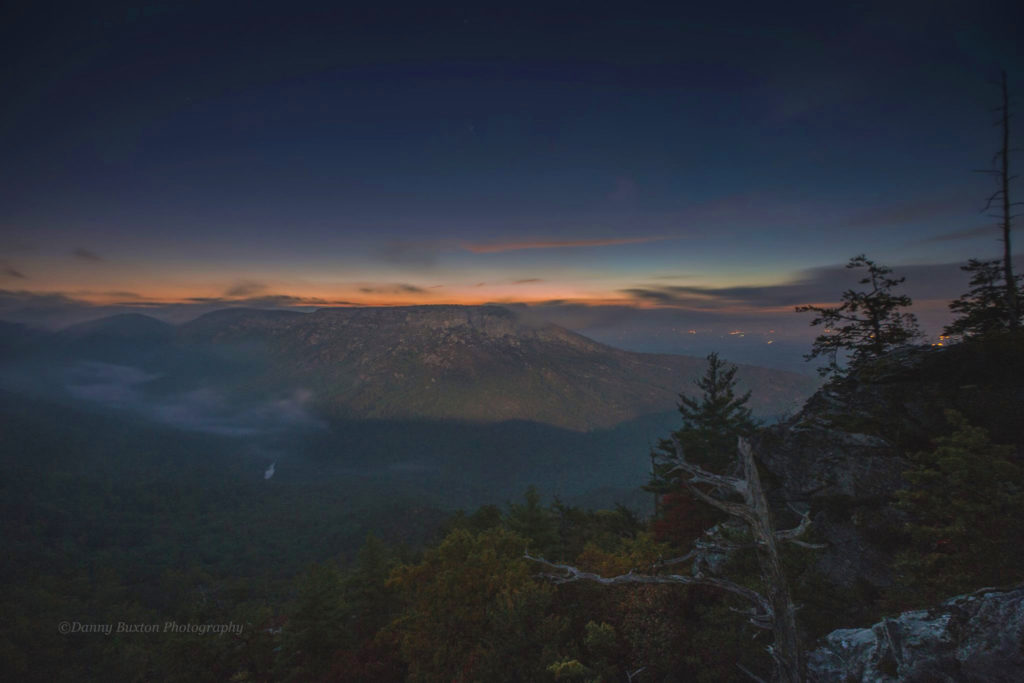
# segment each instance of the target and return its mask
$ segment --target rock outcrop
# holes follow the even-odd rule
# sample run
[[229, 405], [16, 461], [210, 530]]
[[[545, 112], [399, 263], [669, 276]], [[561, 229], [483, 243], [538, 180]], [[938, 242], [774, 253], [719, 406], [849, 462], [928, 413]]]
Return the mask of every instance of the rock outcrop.
[[763, 431], [754, 447], [766, 471], [766, 483], [773, 483], [774, 506], [780, 513], [793, 506], [811, 513], [817, 539], [828, 546], [817, 554], [817, 570], [833, 584], [846, 589], [868, 586], [871, 590], [888, 588], [893, 582], [892, 563], [902, 545], [905, 516], [894, 504], [894, 493], [905, 485], [902, 474], [908, 467], [907, 454], [931, 448], [934, 437], [950, 432], [944, 411], [955, 408], [975, 424], [986, 428], [997, 443], [1016, 443], [1020, 452], [1024, 435], [1019, 426], [1019, 415], [1024, 413], [1024, 339], [1005, 338], [968, 342], [950, 347], [904, 347], [880, 358], [841, 381], [827, 385], [810, 398], [798, 414]]
[[1010, 589], [985, 589], [950, 599], [934, 609], [906, 612], [863, 629], [843, 629], [832, 632], [824, 640], [824, 644], [808, 655], [808, 679], [821, 683], [947, 682], [974, 681], [991, 683], [1020, 681], [1024, 670], [1024, 586]]

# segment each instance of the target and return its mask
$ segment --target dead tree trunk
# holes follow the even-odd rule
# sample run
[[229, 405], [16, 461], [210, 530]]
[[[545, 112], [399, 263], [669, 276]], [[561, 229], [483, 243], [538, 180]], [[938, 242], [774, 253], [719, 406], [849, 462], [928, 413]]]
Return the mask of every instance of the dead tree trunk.
[[983, 211], [988, 212], [997, 201], [1001, 204], [1001, 210], [998, 214], [1001, 230], [1001, 240], [1003, 244], [1002, 268], [1005, 288], [1004, 295], [1008, 329], [1015, 330], [1020, 327], [1020, 292], [1018, 292], [1013, 269], [1011, 240], [1013, 208], [1022, 202], [1012, 202], [1010, 196], [1010, 184], [1015, 177], [1010, 174], [1009, 158], [1010, 154], [1010, 117], [1007, 75], [1004, 69], [1001, 73], [1001, 104], [993, 110], [999, 113], [999, 120], [995, 123], [1001, 127], [1001, 143], [999, 151], [994, 155], [993, 166], [998, 159], [998, 167], [980, 172], [996, 176], [998, 183], [998, 188], [989, 198]]
[[772, 609], [773, 650], [771, 654], [776, 664], [777, 679], [789, 682], [801, 682], [803, 673], [803, 654], [795, 619], [796, 608], [793, 602], [778, 550], [778, 538], [752, 453], [748, 443], [741, 439], [739, 449], [743, 462], [747, 491], [744, 495], [744, 504], [753, 510], [753, 519], [748, 522], [756, 545], [760, 569], [767, 586], [767, 597]]
[[1011, 237], [1011, 211], [1010, 190], [1009, 186], [1011, 178], [1009, 168], [1009, 122], [1010, 118], [1007, 79], [1007, 75], [1004, 69], [1001, 75], [1002, 104], [1001, 109], [1002, 137], [1001, 162], [1001, 173], [1000, 171], [1003, 216], [1002, 217], [1002, 232], [1004, 252], [1004, 275], [1006, 286], [1006, 297], [1007, 311], [1009, 318], [1009, 329], [1013, 330], [1017, 329], [1019, 322], [1019, 304], [1012, 264]]
[[[685, 556], [654, 565], [648, 574], [631, 573], [614, 577], [602, 577], [568, 565], [551, 563], [541, 558], [525, 557], [560, 572], [546, 576], [557, 582], [584, 580], [607, 584], [642, 583], [675, 583], [709, 585], [736, 594], [751, 603], [751, 609], [745, 613], [753, 625], [773, 631], [773, 643], [768, 649], [773, 661], [773, 680], [788, 683], [799, 683], [803, 680], [804, 659], [795, 617], [795, 609], [779, 553], [779, 541], [791, 542], [808, 547], [822, 547], [802, 542], [798, 538], [810, 528], [810, 517], [805, 514], [796, 528], [784, 531], [776, 531], [750, 446], [742, 437], [738, 445], [738, 455], [741, 461], [743, 477], [733, 477], [714, 474], [686, 461], [681, 445], [675, 440], [676, 458], [674, 470], [689, 476], [683, 480], [694, 496], [744, 523], [749, 530], [752, 543], [739, 545], [726, 539], [717, 525], [705, 533], [710, 539], [698, 541], [695, 549]], [[765, 595], [727, 579], [704, 574], [711, 566], [709, 555], [726, 554], [745, 547], [755, 547], [762, 577], [767, 588]], [[692, 564], [690, 575], [657, 573], [661, 568], [686, 563]]]

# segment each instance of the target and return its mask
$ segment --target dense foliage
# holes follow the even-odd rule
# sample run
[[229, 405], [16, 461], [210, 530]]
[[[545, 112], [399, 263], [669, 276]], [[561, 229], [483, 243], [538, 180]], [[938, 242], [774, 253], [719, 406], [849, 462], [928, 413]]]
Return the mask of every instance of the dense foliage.
[[[515, 501], [452, 514], [400, 496], [396, 485], [342, 489], [338, 481], [264, 482], [259, 459], [218, 457], [228, 441], [134, 426], [112, 417], [79, 415], [65, 407], [5, 402], [2, 495], [5, 591], [0, 596], [0, 675], [4, 680], [245, 681], [620, 681], [747, 681], [737, 664], [765, 676], [767, 634], [748, 625], [731, 597], [702, 586], [555, 584], [524, 558], [525, 552], [608, 576], [649, 569], [654, 562], [683, 554], [712, 519], [679, 490], [662, 493], [660, 514], [648, 520], [625, 507], [592, 511], [529, 488]], [[971, 404], [969, 421], [953, 413], [931, 448], [909, 450], [908, 488], [898, 499], [907, 527], [891, 530], [900, 547], [897, 585], [886, 594], [870, 588], [837, 589], [815, 570], [815, 550], [791, 548], [783, 559], [808, 644], [831, 629], [869, 623], [888, 610], [923, 606], [954, 593], [1024, 579], [1024, 568], [1011, 550], [1024, 534], [1024, 470], [1021, 466], [1016, 415], [995, 414], [1018, 387], [1020, 344], [1007, 335], [927, 352], [936, 373]], [[679, 405], [684, 423], [675, 436], [711, 467], [734, 446], [736, 436], [754, 429], [732, 368], [713, 356], [699, 385], [705, 397]], [[157, 624], [158, 633], [59, 633], [64, 619], [87, 624]], [[761, 576], [751, 550], [724, 559], [723, 573], [745, 585], [757, 586]], [[238, 630], [219, 634], [166, 631], [164, 624], [237, 624]], [[855, 428], [890, 437], [888, 424], [867, 414]], [[812, 506], [812, 514], [849, 515], [836, 500], [832, 511]], [[840, 621], [853, 605], [864, 621]], [[923, 380], [905, 385], [923, 401]]]
[[972, 425], [959, 413], [948, 410], [947, 417], [953, 428], [951, 433], [936, 439], [934, 450], [911, 455], [912, 468], [904, 474], [912, 486], [899, 494], [900, 506], [912, 516], [907, 526], [911, 543], [900, 555], [898, 566], [902, 571], [906, 598], [919, 603], [936, 602], [949, 596], [986, 585], [995, 586], [1008, 584], [1024, 576], [1024, 563], [1014, 548], [1024, 536], [1024, 467], [1014, 462], [1014, 447], [992, 443], [986, 430]]

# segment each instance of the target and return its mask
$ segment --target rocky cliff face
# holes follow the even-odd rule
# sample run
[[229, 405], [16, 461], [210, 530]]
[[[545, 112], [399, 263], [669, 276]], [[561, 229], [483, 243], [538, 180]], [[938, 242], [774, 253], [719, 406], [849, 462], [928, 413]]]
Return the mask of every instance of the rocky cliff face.
[[933, 437], [949, 432], [944, 410], [957, 409], [973, 423], [988, 429], [995, 441], [1024, 446], [1024, 435], [1018, 415], [1024, 414], [1024, 340], [1007, 338], [947, 347], [907, 347], [891, 353], [843, 381], [821, 388], [794, 417], [763, 431], [755, 446], [773, 488], [772, 495], [779, 511], [790, 505], [811, 510], [816, 537], [828, 546], [817, 554], [819, 571], [831, 582], [846, 589], [865, 584], [875, 588], [887, 588], [893, 581], [891, 564], [901, 545], [904, 516], [894, 505], [894, 493], [905, 485], [902, 474], [909, 466], [904, 454], [930, 449]]
[[886, 619], [869, 628], [836, 630], [827, 636], [823, 645], [808, 655], [808, 672], [810, 681], [848, 683], [859, 681], [881, 683], [900, 681], [928, 683], [970, 681], [995, 683], [1020, 681], [1024, 670], [1024, 586], [1007, 590], [988, 589], [950, 599], [934, 609], [906, 612], [893, 619]]

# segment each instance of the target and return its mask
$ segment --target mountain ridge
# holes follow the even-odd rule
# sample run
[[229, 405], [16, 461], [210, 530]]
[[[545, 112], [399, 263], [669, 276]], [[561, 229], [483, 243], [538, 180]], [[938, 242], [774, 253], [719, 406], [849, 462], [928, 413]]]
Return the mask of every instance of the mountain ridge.
[[[692, 381], [704, 373], [705, 359], [678, 355], [631, 352], [606, 345], [552, 323], [535, 321], [520, 312], [496, 305], [474, 306], [443, 305], [437, 306], [325, 308], [310, 312], [240, 308], [220, 309], [174, 327], [144, 315], [103, 318], [55, 333], [66, 361], [68, 349], [79, 350], [84, 359], [144, 366], [145, 372], [163, 376], [151, 386], [158, 393], [213, 388], [244, 400], [303, 394], [308, 407], [326, 419], [419, 419], [491, 422], [526, 420], [582, 431], [605, 428], [645, 415], [674, 412], [680, 393], [697, 394]], [[774, 417], [797, 408], [817, 384], [806, 376], [740, 364], [740, 383], [753, 391], [751, 406], [760, 417]]]
[[[255, 346], [272, 358], [279, 380], [302, 378], [313, 383], [313, 392], [325, 399], [320, 406], [335, 417], [465, 419], [477, 421], [532, 420], [580, 430], [610, 426], [643, 414], [672, 411], [681, 392], [691, 393], [692, 380], [704, 372], [704, 360], [685, 356], [636, 353], [608, 346], [551, 323], [536, 323], [503, 306], [438, 306], [337, 308], [298, 313], [266, 315], [258, 310], [217, 311], [180, 326], [179, 337], [189, 342], [217, 346], [244, 345], [251, 351]], [[814, 382], [793, 373], [741, 365], [740, 376], [754, 390], [753, 405], [761, 415], [777, 414], [812, 392]]]

